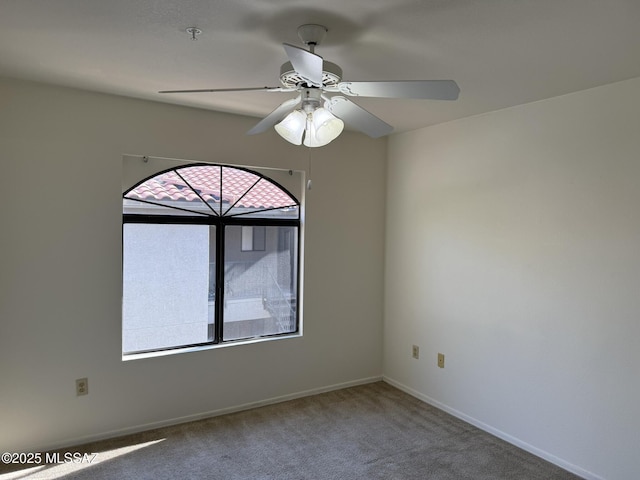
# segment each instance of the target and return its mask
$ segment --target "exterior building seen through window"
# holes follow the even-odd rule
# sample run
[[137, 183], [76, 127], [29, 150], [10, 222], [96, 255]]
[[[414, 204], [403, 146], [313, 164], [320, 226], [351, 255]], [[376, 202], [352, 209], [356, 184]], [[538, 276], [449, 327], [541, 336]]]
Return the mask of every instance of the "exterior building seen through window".
[[123, 333], [122, 356], [299, 333], [299, 280], [300, 205], [297, 199], [283, 187], [258, 172], [238, 167], [196, 164], [164, 171], [135, 185], [123, 193], [123, 300], [122, 311]]

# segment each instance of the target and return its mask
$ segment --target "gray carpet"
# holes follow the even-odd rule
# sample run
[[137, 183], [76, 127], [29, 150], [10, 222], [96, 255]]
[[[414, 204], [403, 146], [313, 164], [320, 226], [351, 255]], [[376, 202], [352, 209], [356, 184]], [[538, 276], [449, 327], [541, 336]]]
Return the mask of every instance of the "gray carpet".
[[324, 480], [385, 479], [476, 480], [503, 479], [534, 480], [577, 479], [578, 477], [428, 405], [383, 382], [379, 382], [331, 392], [237, 413], [66, 449], [61, 453], [82, 451], [99, 453], [93, 463], [49, 465], [0, 475], [0, 479], [102, 479], [161, 480], [165, 479], [284, 480], [320, 479]]

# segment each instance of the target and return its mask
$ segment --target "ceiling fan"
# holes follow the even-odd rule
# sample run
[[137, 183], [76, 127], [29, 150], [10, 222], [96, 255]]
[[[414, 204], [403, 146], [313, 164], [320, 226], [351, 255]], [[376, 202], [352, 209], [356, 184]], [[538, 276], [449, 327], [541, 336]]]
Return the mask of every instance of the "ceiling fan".
[[342, 69], [336, 64], [326, 61], [315, 53], [315, 48], [325, 37], [328, 28], [321, 25], [307, 24], [299, 27], [297, 31], [299, 37], [309, 50], [285, 43], [283, 47], [289, 60], [280, 67], [280, 87], [260, 87], [184, 90], [165, 90], [158, 93], [184, 93], [245, 91], [296, 92], [297, 96], [284, 102], [248, 131], [250, 135], [262, 133], [273, 127], [284, 138], [293, 144], [317, 147], [328, 144], [342, 132], [345, 123], [373, 138], [380, 137], [391, 133], [393, 127], [345, 97], [375, 97], [444, 100], [457, 100], [460, 90], [455, 81], [451, 80], [362, 81], [358, 82], [342, 82]]

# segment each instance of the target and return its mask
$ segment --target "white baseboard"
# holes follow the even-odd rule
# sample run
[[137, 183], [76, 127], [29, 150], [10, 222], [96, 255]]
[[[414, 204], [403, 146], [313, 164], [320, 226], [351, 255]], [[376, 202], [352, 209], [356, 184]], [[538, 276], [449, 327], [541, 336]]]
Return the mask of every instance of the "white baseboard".
[[104, 432], [96, 434], [66, 439], [54, 444], [43, 445], [30, 451], [42, 452], [76, 446], [88, 443], [155, 429], [204, 419], [270, 405], [327, 392], [375, 382], [384, 380], [382, 376], [375, 376], [337, 384], [329, 385], [248, 403], [190, 415], [114, 430]]
[[474, 426], [530, 453], [558, 466], [587, 480], [606, 480], [601, 477], [578, 466], [572, 464], [564, 460], [497, 429], [463, 413], [444, 404], [438, 401], [386, 376], [383, 376], [383, 381], [426, 403], [450, 414]]

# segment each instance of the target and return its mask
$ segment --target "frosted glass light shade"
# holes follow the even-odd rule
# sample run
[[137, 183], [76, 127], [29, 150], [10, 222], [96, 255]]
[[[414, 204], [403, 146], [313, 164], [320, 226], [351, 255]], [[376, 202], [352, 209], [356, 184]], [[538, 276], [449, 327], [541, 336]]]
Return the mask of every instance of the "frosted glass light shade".
[[295, 145], [301, 145], [303, 136], [306, 126], [306, 115], [300, 110], [295, 110], [289, 114], [279, 123], [274, 126], [277, 133], [286, 140]]
[[332, 114], [327, 110], [323, 108], [318, 108], [313, 112], [311, 121], [307, 130], [304, 141], [304, 145], [311, 147], [318, 147], [326, 145], [339, 136], [344, 127], [344, 122]]

